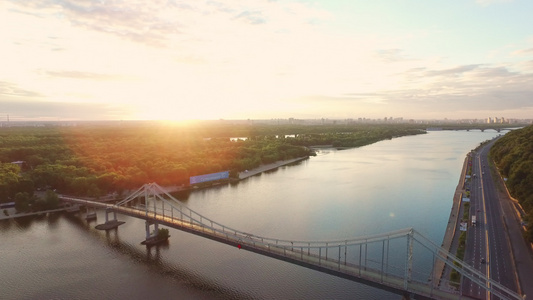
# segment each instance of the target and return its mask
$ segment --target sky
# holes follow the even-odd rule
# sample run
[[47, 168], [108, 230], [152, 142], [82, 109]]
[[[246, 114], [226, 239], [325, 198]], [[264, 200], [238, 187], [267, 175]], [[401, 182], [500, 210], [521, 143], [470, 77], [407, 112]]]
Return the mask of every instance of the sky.
[[13, 120], [133, 120], [270, 119], [276, 118], [329, 119], [402, 117], [406, 119], [468, 119], [494, 117], [533, 119], [533, 1], [529, 0], [237, 0], [142, 0], [1, 0], [0, 8], [0, 121]]

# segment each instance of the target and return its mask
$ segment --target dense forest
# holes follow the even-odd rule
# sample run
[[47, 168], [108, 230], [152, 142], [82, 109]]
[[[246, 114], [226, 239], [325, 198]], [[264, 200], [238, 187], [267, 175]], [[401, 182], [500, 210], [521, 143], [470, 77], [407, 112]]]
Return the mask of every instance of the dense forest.
[[399, 136], [419, 134], [426, 132], [411, 126], [375, 125], [322, 125], [318, 126], [288, 125], [263, 125], [211, 123], [171, 125], [160, 123], [118, 122], [113, 124], [89, 124], [67, 127], [52, 126], [0, 128], [0, 202], [8, 202], [23, 197], [29, 202], [35, 190], [52, 190], [71, 195], [96, 197], [113, 192], [121, 193], [125, 190], [137, 188], [145, 183], [156, 182], [161, 185], [187, 185], [191, 176], [230, 170], [230, 177], [237, 177], [239, 172], [277, 161], [314, 155], [310, 146], [329, 145], [336, 147], [356, 147]]
[[527, 238], [533, 243], [533, 126], [527, 127], [509, 132], [496, 142], [492, 148], [490, 154], [502, 175], [507, 178], [506, 184], [512, 196], [518, 200], [525, 211], [527, 215], [526, 220], [529, 221], [527, 227]]

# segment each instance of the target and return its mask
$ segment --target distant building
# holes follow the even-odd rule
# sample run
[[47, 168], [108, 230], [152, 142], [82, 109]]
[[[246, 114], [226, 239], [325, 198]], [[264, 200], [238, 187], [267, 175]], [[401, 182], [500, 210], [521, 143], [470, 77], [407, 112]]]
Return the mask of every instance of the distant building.
[[17, 165], [21, 168], [22, 168], [22, 167], [25, 162], [26, 161], [15, 161], [10, 163]]

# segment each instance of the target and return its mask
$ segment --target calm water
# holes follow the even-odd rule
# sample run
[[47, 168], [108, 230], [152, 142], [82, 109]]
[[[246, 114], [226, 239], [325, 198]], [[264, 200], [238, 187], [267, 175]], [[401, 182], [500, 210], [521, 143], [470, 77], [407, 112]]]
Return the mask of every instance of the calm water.
[[[395, 295], [356, 283], [248, 252], [172, 229], [169, 244], [148, 249], [140, 244], [144, 237], [144, 221], [119, 215], [127, 223], [107, 233], [93, 229], [97, 222], [88, 223], [77, 215], [59, 214], [38, 219], [0, 221], [0, 298], [5, 299], [355, 299], [400, 299]], [[287, 166], [250, 178], [235, 185], [227, 185], [212, 189], [197, 191], [182, 199], [188, 206], [202, 214], [230, 227], [263, 236], [299, 240], [327, 240], [348, 238], [409, 227], [413, 227], [438, 244], [442, 241], [455, 190], [466, 153], [484, 141], [499, 135], [495, 132], [436, 131], [423, 135], [398, 138], [355, 149], [343, 150], [321, 150], [317, 156], [292, 166]], [[98, 222], [103, 222], [105, 216], [99, 211]]]

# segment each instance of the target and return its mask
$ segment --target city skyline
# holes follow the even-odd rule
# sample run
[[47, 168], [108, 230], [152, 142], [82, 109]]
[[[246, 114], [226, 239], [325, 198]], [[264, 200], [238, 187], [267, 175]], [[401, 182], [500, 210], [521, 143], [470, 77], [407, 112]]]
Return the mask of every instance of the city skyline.
[[0, 71], [0, 114], [16, 120], [118, 120], [261, 119], [282, 118], [317, 119], [382, 118], [386, 116], [401, 116], [406, 119], [485, 119], [489, 116], [502, 116], [508, 119], [531, 119], [533, 114], [533, 21], [530, 17], [533, 3], [519, 0], [476, 0], [423, 3], [408, 1], [298, 1], [294, 0], [212, 1], [107, 1], [44, 0], [30, 2], [8, 1], [0, 4], [0, 47], [3, 51], [3, 67]]

